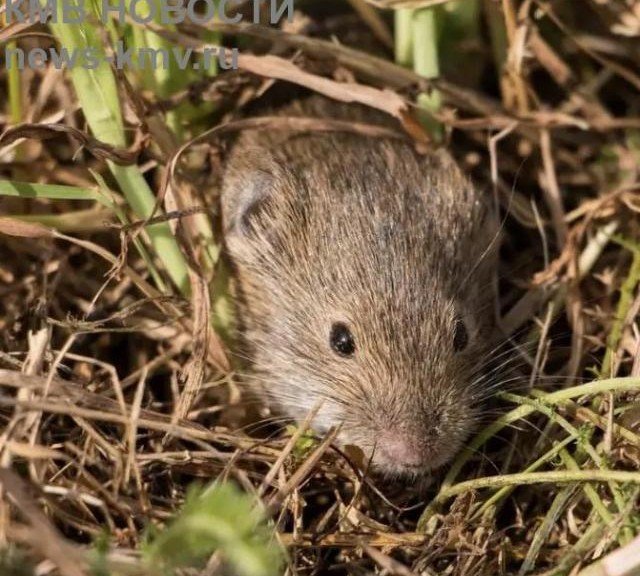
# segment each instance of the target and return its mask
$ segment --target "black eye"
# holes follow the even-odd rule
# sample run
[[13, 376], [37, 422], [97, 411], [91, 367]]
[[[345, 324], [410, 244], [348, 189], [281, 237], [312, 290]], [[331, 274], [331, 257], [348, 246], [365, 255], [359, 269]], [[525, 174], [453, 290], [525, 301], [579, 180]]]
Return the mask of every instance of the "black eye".
[[348, 327], [343, 323], [334, 323], [331, 329], [330, 338], [330, 344], [333, 350], [338, 354], [342, 356], [351, 356], [355, 351], [355, 343], [354, 338]]
[[459, 352], [463, 350], [467, 347], [469, 340], [468, 332], [463, 320], [457, 319], [455, 323], [454, 332], [454, 337], [453, 344], [455, 351]]

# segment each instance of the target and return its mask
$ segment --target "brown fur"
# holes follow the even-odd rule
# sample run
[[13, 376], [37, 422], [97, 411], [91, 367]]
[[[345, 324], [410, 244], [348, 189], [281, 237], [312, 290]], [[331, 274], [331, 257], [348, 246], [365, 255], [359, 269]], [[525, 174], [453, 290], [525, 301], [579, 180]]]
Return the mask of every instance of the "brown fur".
[[[405, 143], [348, 134], [295, 134], [272, 131], [252, 132], [242, 134], [231, 152], [223, 186], [223, 215], [228, 252], [234, 266], [240, 314], [252, 378], [270, 404], [295, 419], [302, 419], [319, 399], [325, 399], [314, 425], [321, 430], [343, 422], [340, 441], [361, 447], [381, 471], [393, 474], [410, 473], [400, 464], [382, 458], [375, 449], [379, 434], [391, 431], [401, 436], [421, 454], [425, 470], [439, 466], [451, 458], [462, 445], [477, 418], [482, 394], [473, 383], [492, 332], [492, 279], [495, 269], [496, 222], [484, 194], [478, 193], [444, 151], [421, 157]], [[389, 121], [358, 107], [333, 104], [317, 97], [282, 111], [285, 115], [326, 116], [385, 124]], [[348, 323], [355, 337], [356, 351], [352, 358], [338, 356], [329, 345], [330, 326], [336, 321]], [[469, 334], [469, 346], [460, 353], [453, 349], [454, 329], [457, 318], [463, 318]]]

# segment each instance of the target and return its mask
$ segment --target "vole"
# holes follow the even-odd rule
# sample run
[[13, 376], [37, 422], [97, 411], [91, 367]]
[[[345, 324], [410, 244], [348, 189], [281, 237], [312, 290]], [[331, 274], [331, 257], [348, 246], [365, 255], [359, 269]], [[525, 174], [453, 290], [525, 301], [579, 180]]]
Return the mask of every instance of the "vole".
[[[275, 410], [301, 421], [320, 399], [322, 403], [313, 425], [319, 432], [340, 424], [339, 442], [359, 447], [377, 471], [390, 476], [418, 475], [446, 464], [459, 450], [482, 414], [486, 385], [480, 371], [494, 332], [492, 280], [496, 269], [496, 216], [487, 194], [478, 191], [444, 150], [420, 155], [409, 142], [345, 133], [297, 133], [266, 129], [243, 132], [229, 153], [222, 188], [222, 217], [227, 251], [232, 267], [245, 355], [249, 359], [250, 383]], [[281, 115], [329, 118], [388, 125], [388, 119], [361, 106], [338, 104], [318, 96], [279, 110]]]

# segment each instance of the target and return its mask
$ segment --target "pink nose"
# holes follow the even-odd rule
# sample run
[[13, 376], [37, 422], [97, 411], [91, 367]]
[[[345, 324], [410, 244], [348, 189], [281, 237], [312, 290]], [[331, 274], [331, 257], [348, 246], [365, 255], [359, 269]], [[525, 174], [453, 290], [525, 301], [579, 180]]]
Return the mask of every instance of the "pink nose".
[[390, 463], [394, 463], [402, 466], [411, 467], [418, 467], [424, 464], [421, 452], [417, 443], [413, 440], [400, 433], [392, 432], [385, 432], [379, 437], [377, 445], [377, 450], [382, 458]]

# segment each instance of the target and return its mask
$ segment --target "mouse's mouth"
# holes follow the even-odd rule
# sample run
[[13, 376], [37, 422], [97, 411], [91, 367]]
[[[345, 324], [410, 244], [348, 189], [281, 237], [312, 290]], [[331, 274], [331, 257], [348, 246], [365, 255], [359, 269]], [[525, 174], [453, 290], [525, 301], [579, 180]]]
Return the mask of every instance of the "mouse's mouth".
[[381, 434], [375, 443], [365, 448], [362, 443], [356, 444], [349, 442], [343, 443], [343, 449], [359, 466], [362, 470], [371, 472], [394, 479], [416, 478], [422, 476], [426, 476], [450, 462], [461, 447], [463, 442], [452, 439], [442, 439], [418, 442], [394, 440], [383, 443], [385, 435]]
[[[414, 413], [393, 420], [389, 418], [375, 422], [367, 422], [363, 417], [347, 419], [343, 415], [342, 426], [338, 434], [337, 441], [352, 462], [365, 472], [392, 478], [412, 478], [428, 475], [451, 462], [463, 447], [465, 442], [474, 429], [474, 414], [468, 409], [457, 409], [449, 407], [446, 411], [430, 410], [429, 417], [417, 418]], [[460, 402], [460, 406], [467, 406], [466, 402]]]
[[388, 458], [376, 458], [374, 454], [372, 461], [373, 469], [378, 473], [394, 478], [400, 478], [426, 476], [448, 463], [454, 455], [454, 453], [449, 453], [445, 454], [434, 454], [430, 456], [424, 456], [420, 463], [409, 463]]

